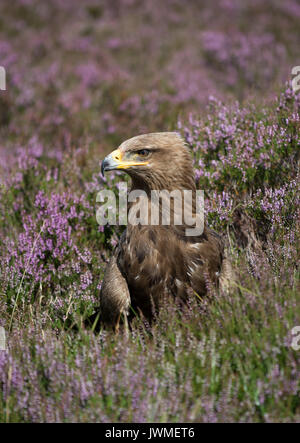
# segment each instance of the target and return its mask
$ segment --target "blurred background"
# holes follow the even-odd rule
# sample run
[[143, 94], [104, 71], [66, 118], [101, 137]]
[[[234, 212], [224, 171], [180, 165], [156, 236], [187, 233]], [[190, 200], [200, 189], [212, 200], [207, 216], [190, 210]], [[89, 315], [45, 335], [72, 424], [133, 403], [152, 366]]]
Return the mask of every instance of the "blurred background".
[[22, 147], [58, 157], [67, 147], [93, 145], [99, 150], [107, 151], [124, 139], [138, 133], [174, 129], [179, 115], [184, 119], [192, 110], [199, 115], [204, 111], [211, 95], [228, 103], [235, 100], [263, 102], [276, 96], [279, 88], [290, 76], [291, 69], [299, 60], [300, 26], [300, 3], [296, 0], [243, 0], [215, 0], [208, 2], [197, 0], [153, 0], [149, 2], [137, 0], [52, 0], [45, 2], [34, 0], [16, 0], [0, 2], [0, 63], [7, 71], [7, 92], [0, 92], [0, 142], [2, 163], [9, 161], [9, 154]]
[[[129, 422], [300, 421], [300, 354], [291, 345], [291, 330], [300, 323], [299, 276], [299, 198], [300, 94], [293, 91], [290, 84], [292, 67], [300, 65], [300, 0], [151, 0], [0, 0], [0, 65], [6, 69], [6, 91], [0, 90], [0, 325], [6, 330], [7, 352], [0, 352], [0, 422]], [[191, 149], [197, 188], [205, 190], [205, 207], [208, 224], [222, 235], [237, 277], [235, 286], [225, 293], [207, 282], [208, 297], [200, 301], [191, 295], [185, 307], [175, 301], [165, 302], [154, 328], [136, 316], [129, 337], [120, 334], [118, 338], [106, 331], [96, 332], [84, 322], [99, 310], [100, 292], [105, 267], [124, 227], [98, 225], [95, 214], [97, 192], [104, 188], [117, 192], [122, 179], [119, 171], [101, 176], [100, 161], [122, 141], [139, 133], [178, 129]]]

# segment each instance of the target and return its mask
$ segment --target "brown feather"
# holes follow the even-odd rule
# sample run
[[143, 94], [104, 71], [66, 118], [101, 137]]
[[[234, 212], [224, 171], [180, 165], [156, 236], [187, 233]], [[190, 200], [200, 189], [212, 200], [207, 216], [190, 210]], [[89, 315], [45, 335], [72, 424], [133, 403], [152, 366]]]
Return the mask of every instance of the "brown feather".
[[[175, 226], [172, 222], [170, 226], [133, 225], [129, 224], [123, 234], [106, 271], [101, 294], [101, 309], [103, 317], [109, 323], [115, 324], [119, 318], [120, 312], [125, 312], [131, 304], [135, 311], [139, 311], [150, 320], [153, 316], [153, 307], [158, 308], [162, 299], [170, 295], [185, 300], [191, 289], [202, 297], [206, 292], [205, 273], [208, 273], [211, 281], [217, 285], [222, 264], [223, 254], [223, 243], [219, 235], [214, 232], [205, 225], [202, 235], [195, 237], [186, 237], [185, 232], [186, 225]], [[195, 195], [196, 189], [191, 156], [189, 150], [179, 135], [175, 133], [155, 133], [138, 136], [126, 141], [120, 146], [119, 150], [127, 155], [139, 149], [151, 149], [152, 155], [148, 166], [131, 168], [126, 171], [132, 177], [132, 190], [141, 189], [147, 193], [147, 202], [150, 214], [150, 198], [151, 190], [193, 190], [193, 209], [195, 213]]]

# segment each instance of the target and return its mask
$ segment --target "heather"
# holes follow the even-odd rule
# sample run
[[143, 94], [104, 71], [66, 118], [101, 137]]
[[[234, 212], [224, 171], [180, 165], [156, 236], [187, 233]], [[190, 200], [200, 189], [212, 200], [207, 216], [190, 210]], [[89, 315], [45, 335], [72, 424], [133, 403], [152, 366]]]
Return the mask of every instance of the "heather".
[[[7, 331], [8, 351], [0, 351], [0, 421], [13, 422], [232, 422], [296, 422], [300, 420], [299, 352], [291, 347], [293, 327], [300, 325], [299, 282], [299, 116], [300, 98], [291, 89], [289, 74], [292, 66], [297, 64], [299, 5], [297, 1], [217, 1], [205, 4], [172, 0], [145, 3], [132, 0], [83, 2], [18, 0], [12, 4], [0, 3], [0, 63], [7, 71], [7, 91], [0, 91], [0, 147], [1, 169], [0, 198], [0, 323]], [[156, 130], [176, 130], [185, 138], [193, 156], [197, 188], [205, 190], [205, 207], [208, 223], [223, 235], [236, 277], [233, 285], [227, 290], [215, 289], [208, 280], [208, 296], [201, 301], [193, 295], [183, 309], [173, 300], [167, 300], [154, 324], [150, 326], [142, 318], [134, 317], [129, 334], [116, 336], [109, 331], [96, 328], [87, 319], [97, 311], [104, 267], [124, 228], [98, 225], [96, 219], [96, 194], [103, 188], [118, 190], [118, 183], [123, 176], [115, 173], [101, 177], [100, 159], [127, 137]]]

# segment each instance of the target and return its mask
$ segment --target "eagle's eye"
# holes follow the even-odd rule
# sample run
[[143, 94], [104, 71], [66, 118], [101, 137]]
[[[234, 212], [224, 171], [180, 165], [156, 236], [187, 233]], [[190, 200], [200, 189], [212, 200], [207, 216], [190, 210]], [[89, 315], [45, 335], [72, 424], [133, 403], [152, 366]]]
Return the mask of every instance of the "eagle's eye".
[[137, 153], [140, 157], [146, 158], [148, 155], [149, 157], [150, 151], [151, 150], [145, 149], [140, 149], [142, 150], [138, 150]]

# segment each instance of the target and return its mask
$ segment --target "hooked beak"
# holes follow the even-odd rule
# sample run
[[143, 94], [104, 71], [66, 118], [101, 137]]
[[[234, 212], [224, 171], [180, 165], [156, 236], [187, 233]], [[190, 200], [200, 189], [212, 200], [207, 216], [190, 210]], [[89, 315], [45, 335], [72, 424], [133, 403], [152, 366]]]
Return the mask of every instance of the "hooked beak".
[[101, 172], [104, 176], [104, 172], [119, 169], [128, 169], [133, 166], [137, 166], [144, 165], [148, 164], [148, 162], [123, 161], [123, 153], [119, 150], [121, 149], [117, 149], [110, 154], [106, 156], [102, 162], [101, 167]]
[[118, 163], [112, 155], [114, 153], [110, 153], [112, 154], [107, 155], [102, 162], [101, 167], [101, 174], [104, 175], [104, 172], [112, 170], [117, 169], [118, 165]]

